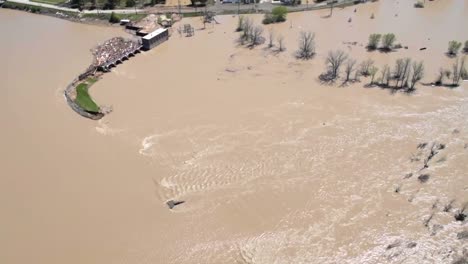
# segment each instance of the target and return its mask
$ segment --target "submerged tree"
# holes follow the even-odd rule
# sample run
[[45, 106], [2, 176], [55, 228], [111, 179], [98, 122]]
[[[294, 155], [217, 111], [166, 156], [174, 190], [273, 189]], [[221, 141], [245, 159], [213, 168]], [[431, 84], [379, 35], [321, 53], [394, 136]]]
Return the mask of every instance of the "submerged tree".
[[338, 51], [331, 51], [329, 52], [327, 57], [326, 62], [331, 79], [335, 79], [337, 78], [339, 74], [339, 70], [341, 66], [346, 60], [348, 56], [345, 52], [341, 50], [336, 50]]
[[299, 48], [297, 52], [297, 57], [303, 59], [308, 59], [312, 58], [315, 53], [315, 34], [311, 32], [304, 32], [304, 31], [300, 33], [299, 42]]
[[377, 49], [379, 43], [381, 38], [381, 34], [371, 34], [369, 37], [369, 41], [367, 47], [369, 50], [373, 50]]
[[274, 46], [274, 32], [271, 28], [268, 35], [269, 39], [269, 42], [268, 47], [271, 48]]
[[250, 42], [250, 46], [253, 47], [262, 43], [264, 40], [262, 34], [263, 36], [263, 28], [260, 26], [255, 26], [252, 31], [251, 33]]
[[404, 62], [402, 58], [396, 60], [394, 69], [393, 73], [393, 77], [396, 81], [396, 82], [395, 86], [398, 87], [398, 84], [403, 71], [403, 66]]
[[464, 57], [466, 56], [462, 57], [461, 61], [460, 72], [460, 76], [462, 80], [468, 80], [468, 72], [465, 66], [465, 61], [466, 57]]
[[371, 81], [370, 84], [373, 85], [374, 83], [375, 75], [377, 74], [378, 70], [378, 68], [374, 66], [372, 66], [371, 68], [370, 66], [369, 73], [371, 77]]
[[384, 34], [382, 37], [382, 47], [384, 50], [388, 50], [388, 51], [392, 49], [393, 47], [393, 45], [396, 40], [396, 38], [394, 34], [392, 33], [387, 33], [389, 34]]
[[446, 71], [446, 70], [442, 68], [440, 68], [439, 71], [437, 79], [435, 82], [436, 85], [441, 85], [443, 84], [443, 80], [446, 74], [445, 75]]
[[243, 44], [247, 41], [249, 41], [253, 30], [253, 24], [252, 20], [248, 17], [247, 18], [243, 18], [242, 25], [242, 32], [240, 38], [240, 43]]
[[456, 60], [452, 67], [452, 85], [454, 86], [458, 86], [460, 82], [460, 80], [466, 78], [467, 72], [465, 66], [465, 57], [463, 57], [459, 63], [459, 60], [457, 58]]
[[372, 59], [368, 59], [364, 61], [360, 64], [360, 74], [362, 74], [363, 76], [367, 76], [371, 73], [369, 71], [371, 67], [372, 66], [374, 65], [374, 61]]
[[387, 88], [389, 85], [389, 84], [391, 77], [391, 73], [390, 68], [386, 63], [383, 68], [381, 72], [381, 84], [386, 86]]
[[285, 50], [284, 41], [284, 36], [280, 35], [277, 37], [278, 47], [278, 51], [281, 52]]
[[348, 59], [346, 64], [345, 67], [345, 71], [346, 77], [345, 81], [348, 82], [352, 73], [354, 70], [355, 66], [357, 62], [355, 59], [349, 58], [351, 59]]
[[238, 23], [236, 28], [236, 32], [239, 32], [243, 30], [244, 26], [244, 16], [238, 16]]
[[410, 75], [411, 71], [411, 60], [410, 58], [407, 58], [403, 59], [402, 69], [401, 74], [399, 78], [400, 84], [400, 88], [407, 87], [408, 85], [408, 79]]
[[459, 63], [457, 58], [456, 60], [452, 67], [452, 85], [454, 86], [458, 86], [460, 81], [459, 68]]
[[421, 80], [423, 78], [424, 74], [424, 66], [423, 61], [419, 61], [421, 62], [414, 62], [413, 65], [413, 72], [410, 84], [410, 89], [413, 90], [414, 90], [415, 84]]
[[454, 40], [450, 41], [449, 40], [448, 49], [448, 54], [451, 56], [456, 56], [458, 52], [462, 45], [462, 43]]

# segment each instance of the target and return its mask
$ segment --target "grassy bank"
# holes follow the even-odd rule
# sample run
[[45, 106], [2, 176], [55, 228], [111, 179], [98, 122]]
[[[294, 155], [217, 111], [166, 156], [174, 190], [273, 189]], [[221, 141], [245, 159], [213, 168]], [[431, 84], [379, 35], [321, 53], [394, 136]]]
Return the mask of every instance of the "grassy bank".
[[100, 108], [99, 107], [93, 100], [89, 94], [88, 90], [91, 85], [97, 81], [97, 79], [93, 78], [89, 78], [86, 82], [80, 83], [76, 88], [77, 95], [75, 101], [78, 105], [86, 111], [89, 112], [95, 113], [99, 112]]
[[[0, 7], [10, 9], [26, 11], [28, 12], [42, 14], [51, 15], [56, 17], [73, 19], [77, 19], [77, 13], [73, 12], [69, 12], [60, 10], [52, 9], [43, 7], [24, 4], [11, 2], [6, 2]], [[62, 16], [55, 15], [58, 11]]]
[[[131, 14], [115, 14], [118, 18], [119, 19], [128, 19], [132, 21], [138, 21], [147, 16], [147, 14], [137, 13], [138, 14], [133, 13]], [[82, 18], [90, 18], [102, 20], [109, 21], [111, 14], [105, 13], [106, 14], [102, 13], [98, 14], [83, 14]]]
[[59, 5], [64, 3], [68, 1], [64, 0], [29, 0], [32, 2], [43, 3], [48, 4]]

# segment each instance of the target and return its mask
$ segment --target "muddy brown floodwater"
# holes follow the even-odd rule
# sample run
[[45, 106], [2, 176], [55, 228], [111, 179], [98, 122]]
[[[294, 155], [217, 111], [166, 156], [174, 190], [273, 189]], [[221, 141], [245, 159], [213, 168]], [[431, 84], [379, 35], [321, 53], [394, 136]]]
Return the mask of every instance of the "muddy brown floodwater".
[[[324, 58], [329, 50], [342, 49], [360, 61], [373, 57], [379, 67], [403, 57], [425, 60], [426, 74], [422, 82], [432, 82], [440, 66], [449, 67], [455, 61], [444, 55], [449, 40], [468, 41], [468, 1], [427, 1], [425, 9], [414, 9], [411, 1], [382, 1], [336, 10], [331, 18], [327, 18], [328, 10], [290, 14], [286, 23], [265, 27], [285, 36], [286, 52], [278, 53], [261, 46], [249, 50], [236, 44], [236, 16], [218, 16], [218, 25], [209, 25], [189, 39], [174, 33], [169, 41], [118, 66], [92, 87], [91, 94], [99, 104], [114, 106], [114, 111], [98, 122], [85, 119], [69, 109], [63, 97], [63, 87], [91, 63], [91, 47], [112, 37], [126, 34], [119, 29], [76, 24], [53, 18], [0, 9], [1, 50], [0, 77], [2, 100], [0, 115], [2, 124], [0, 194], [0, 263], [365, 263], [453, 263], [468, 253], [467, 242], [456, 235], [468, 229], [467, 222], [455, 221], [454, 216], [468, 200], [468, 94], [466, 82], [454, 89], [418, 85], [415, 94], [392, 93], [378, 88], [363, 88], [369, 79], [347, 86], [319, 84], [317, 77], [324, 69]], [[369, 34], [394, 32], [400, 44], [409, 48], [390, 53], [368, 52], [364, 48]], [[302, 29], [316, 32], [317, 54], [310, 62], [293, 58], [299, 33]], [[171, 199], [186, 201], [170, 210], [164, 202]], [[428, 168], [422, 169], [432, 146], [436, 154], [428, 163]], [[203, 28], [200, 19], [185, 19], [197, 29]], [[253, 16], [258, 23], [262, 16]]]

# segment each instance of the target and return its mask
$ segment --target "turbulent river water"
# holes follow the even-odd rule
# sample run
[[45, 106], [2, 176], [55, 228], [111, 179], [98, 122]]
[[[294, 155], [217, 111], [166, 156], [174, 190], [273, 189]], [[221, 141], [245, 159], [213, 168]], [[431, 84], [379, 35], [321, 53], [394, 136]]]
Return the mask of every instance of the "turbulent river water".
[[[422, 83], [433, 82], [440, 67], [449, 67], [455, 60], [444, 55], [449, 40], [468, 41], [468, 2], [461, 0], [427, 2], [425, 9], [415, 9], [409, 1], [382, 1], [335, 10], [332, 17], [327, 17], [329, 10], [290, 14], [286, 23], [264, 28], [285, 36], [286, 52], [279, 53], [265, 45], [251, 49], [237, 46], [236, 17], [218, 16], [219, 24], [203, 26], [199, 19], [187, 19], [197, 30], [195, 36], [188, 38], [178, 34], [176, 24], [170, 40], [155, 49], [138, 55], [115, 68], [92, 87], [91, 94], [99, 104], [113, 106], [114, 111], [98, 122], [85, 119], [68, 108], [63, 96], [64, 87], [91, 62], [91, 47], [112, 37], [127, 35], [118, 27], [101, 27], [72, 23], [54, 18], [0, 9], [1, 56], [0, 73], [2, 137], [0, 154], [2, 171], [0, 178], [0, 263], [452, 263], [468, 255], [467, 240], [456, 235], [468, 229], [466, 221], [455, 221], [454, 217], [468, 201], [468, 94], [466, 82], [454, 89], [418, 84], [414, 94], [364, 87], [368, 79], [348, 85], [321, 85], [317, 78], [324, 69], [324, 60], [329, 49], [341, 49], [360, 61], [371, 57], [379, 68], [405, 56], [425, 61], [426, 71]], [[370, 52], [365, 50], [368, 34], [394, 32], [400, 44], [409, 48], [390, 53]], [[310, 61], [295, 60], [299, 31], [310, 30], [316, 33], [317, 55]], [[170, 211], [165, 202], [171, 199], [186, 201]], [[424, 169], [424, 162], [433, 148], [436, 153]], [[254, 21], [259, 22], [263, 16], [253, 15]]]

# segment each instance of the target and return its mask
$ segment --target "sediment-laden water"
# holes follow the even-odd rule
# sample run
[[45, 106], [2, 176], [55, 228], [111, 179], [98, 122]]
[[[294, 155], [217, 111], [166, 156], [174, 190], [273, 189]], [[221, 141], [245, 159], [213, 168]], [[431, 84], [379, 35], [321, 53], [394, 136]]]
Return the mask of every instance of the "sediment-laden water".
[[[247, 49], [237, 45], [234, 31], [237, 19], [230, 16], [218, 17], [219, 25], [209, 25], [189, 39], [174, 33], [169, 41], [151, 51], [140, 54], [119, 66], [92, 87], [91, 94], [99, 104], [113, 106], [114, 112], [97, 122], [84, 119], [67, 107], [62, 91], [68, 82], [90, 64], [92, 46], [111, 37], [125, 34], [120, 29], [80, 25], [52, 18], [0, 9], [0, 33], [5, 36], [0, 43], [3, 52], [0, 77], [4, 101], [0, 115], [4, 128], [2, 132], [0, 191], [1, 218], [0, 259], [2, 263], [452, 263], [467, 253], [466, 241], [456, 235], [468, 229], [466, 221], [455, 221], [454, 216], [468, 201], [468, 97], [466, 82], [456, 89], [418, 85], [415, 94], [394, 93], [377, 88], [363, 88], [369, 79], [350, 85], [320, 85], [317, 77], [324, 69], [324, 59], [329, 49], [342, 49], [360, 61], [371, 57], [380, 68], [404, 56], [425, 61], [426, 73], [423, 83], [434, 81], [439, 67], [449, 67], [455, 61], [444, 54], [449, 40], [467, 41], [468, 33], [459, 25], [468, 24], [468, 3], [453, 0], [428, 2], [425, 9], [414, 9], [411, 3], [385, 1], [336, 10], [331, 18], [326, 11], [290, 14], [286, 23], [268, 27], [285, 36], [286, 52], [278, 53], [263, 46]], [[402, 45], [409, 47], [392, 53], [366, 52], [368, 34], [394, 32]], [[310, 62], [294, 59], [298, 34], [302, 29], [316, 32], [317, 54]], [[185, 200], [170, 211], [165, 202], [170, 199]], [[198, 19], [184, 21], [200, 29], [204, 26]], [[19, 24], [26, 26], [30, 35], [17, 30]], [[435, 154], [423, 167], [432, 147]], [[259, 22], [262, 16], [253, 16]]]

